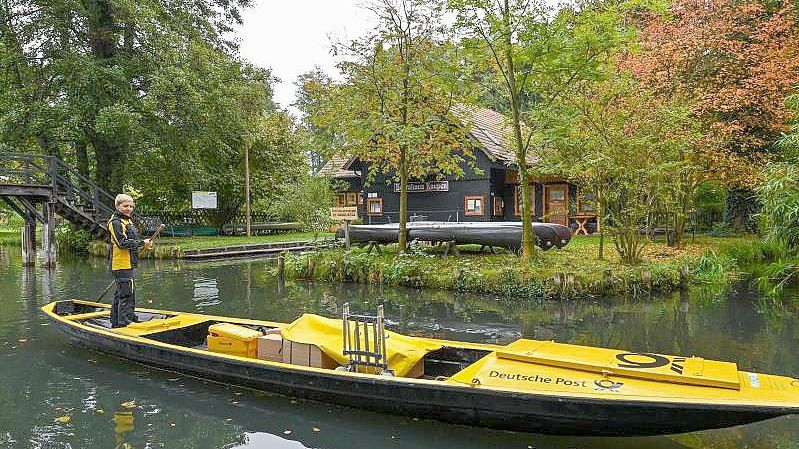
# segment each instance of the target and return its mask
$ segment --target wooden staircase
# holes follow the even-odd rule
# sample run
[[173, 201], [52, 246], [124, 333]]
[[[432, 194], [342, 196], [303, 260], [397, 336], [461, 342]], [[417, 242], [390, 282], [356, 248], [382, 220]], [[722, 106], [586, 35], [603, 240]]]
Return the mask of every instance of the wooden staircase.
[[[43, 248], [46, 264], [51, 265], [55, 260], [55, 213], [64, 218], [77, 228], [87, 230], [97, 237], [104, 237], [107, 232], [105, 228], [107, 222], [114, 210], [114, 197], [60, 159], [54, 156], [22, 153], [0, 152], [0, 199], [26, 220], [23, 230], [23, 264], [32, 265], [35, 257], [36, 222], [43, 224]], [[134, 221], [141, 218], [134, 214]]]

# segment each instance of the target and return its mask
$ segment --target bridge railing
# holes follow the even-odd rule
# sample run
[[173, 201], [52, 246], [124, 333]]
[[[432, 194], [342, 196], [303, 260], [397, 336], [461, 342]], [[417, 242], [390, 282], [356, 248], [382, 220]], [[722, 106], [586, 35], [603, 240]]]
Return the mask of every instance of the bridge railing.
[[21, 153], [5, 152], [0, 152], [0, 184], [13, 185], [42, 186], [47, 186], [52, 185], [51, 169], [52, 169], [50, 161], [51, 156]]

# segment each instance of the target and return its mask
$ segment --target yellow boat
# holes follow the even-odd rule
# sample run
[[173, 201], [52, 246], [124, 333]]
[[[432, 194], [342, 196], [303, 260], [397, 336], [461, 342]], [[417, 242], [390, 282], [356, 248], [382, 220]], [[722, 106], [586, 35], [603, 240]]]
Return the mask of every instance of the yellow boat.
[[[687, 357], [571, 345], [553, 342], [521, 339], [507, 345], [482, 344], [413, 337], [385, 331], [382, 363], [360, 363], [353, 368], [353, 360], [370, 351], [343, 351], [355, 335], [350, 320], [330, 319], [307, 313], [290, 324], [150, 309], [136, 309], [138, 323], [111, 330], [108, 304], [66, 299], [45, 305], [41, 309], [73, 343], [151, 365], [215, 380], [331, 403], [461, 424], [519, 431], [575, 435], [647, 435], [675, 433], [740, 425], [799, 412], [799, 379], [739, 370], [734, 363]], [[275, 344], [280, 357], [260, 350]]]

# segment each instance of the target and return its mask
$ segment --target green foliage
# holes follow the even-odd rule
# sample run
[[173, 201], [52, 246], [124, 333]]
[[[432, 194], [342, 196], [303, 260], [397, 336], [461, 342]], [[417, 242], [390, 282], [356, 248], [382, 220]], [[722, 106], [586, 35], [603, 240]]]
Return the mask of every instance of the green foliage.
[[471, 91], [460, 75], [460, 57], [457, 47], [448, 41], [447, 30], [443, 23], [441, 0], [379, 0], [369, 7], [379, 20], [376, 29], [363, 38], [336, 46], [336, 51], [342, 59], [338, 66], [343, 78], [341, 83], [332, 83], [316, 76], [306, 77], [301, 80], [303, 88], [302, 105], [314, 127], [338, 138], [338, 152], [349, 157], [356, 157], [369, 166], [368, 175], [371, 181], [379, 172], [394, 177], [400, 184], [400, 247], [406, 250], [407, 180], [448, 175], [463, 175], [463, 162], [472, 158], [468, 127], [462, 125], [454, 107]]
[[755, 189], [762, 206], [758, 216], [760, 227], [767, 240], [778, 240], [783, 241], [792, 248], [799, 248], [799, 165], [789, 162], [784, 163], [773, 163], [766, 170], [766, 182]]
[[313, 232], [315, 237], [329, 228], [333, 223], [330, 217], [330, 208], [333, 203], [334, 192], [330, 178], [305, 174], [298, 183], [284, 189], [283, 197], [276, 199], [269, 209], [274, 215], [286, 220], [301, 222], [306, 230]]
[[[727, 190], [721, 186], [717, 184], [709, 182], [702, 182], [697, 187], [695, 192], [693, 201], [694, 205], [694, 221], [695, 231], [705, 231], [710, 230], [720, 223], [725, 209]], [[720, 236], [724, 234], [717, 234]]]
[[61, 222], [56, 229], [56, 239], [59, 251], [65, 251], [77, 253], [85, 253], [89, 251], [89, 244], [95, 239], [90, 232], [86, 230], [75, 230], [65, 223]]
[[728, 253], [713, 251], [708, 251], [699, 258], [695, 264], [693, 269], [692, 278], [695, 283], [702, 284], [721, 284], [726, 285], [727, 281], [734, 279], [739, 271], [737, 260]]
[[633, 36], [632, 30], [625, 26], [624, 11], [629, 5], [625, 2], [603, 2], [580, 5], [580, 10], [567, 5], [556, 11], [548, 1], [513, 0], [504, 2], [490, 2], [483, 0], [449, 0], [449, 6], [457, 14], [456, 25], [465, 35], [462, 42], [475, 77], [485, 86], [480, 94], [484, 97], [488, 94], [496, 96], [489, 104], [497, 104], [509, 112], [510, 117], [505, 146], [512, 148], [521, 183], [521, 208], [523, 228], [522, 245], [523, 260], [530, 263], [534, 257], [534, 237], [531, 231], [532, 194], [527, 181], [533, 173], [529, 165], [533, 153], [542, 146], [562, 98], [575, 84], [597, 78], [611, 59], [614, 50], [625, 48]]
[[[709, 300], [715, 300], [730, 285], [739, 279], [745, 265], [768, 257], [773, 248], [765, 248], [754, 239], [711, 240], [703, 245], [710, 250], [700, 256], [691, 253], [661, 261], [650, 261], [638, 268], [607, 261], [600, 264], [584, 255], [597, 244], [595, 240], [562, 250], [544, 253], [534, 266], [520, 265], [516, 255], [462, 255], [456, 258], [435, 255], [421, 248], [397, 255], [395, 246], [384, 247], [383, 254], [367, 254], [364, 249], [357, 248], [347, 251], [336, 249], [324, 249], [301, 255], [289, 255], [286, 260], [286, 276], [337, 282], [356, 282], [370, 284], [402, 285], [430, 289], [443, 289], [496, 295], [504, 301], [515, 303], [548, 299], [571, 299], [597, 296], [626, 295], [636, 297], [647, 296], [653, 292], [669, 291], [684, 285], [680, 272], [683, 266], [689, 267], [689, 280]], [[556, 284], [552, 278], [558, 273], [572, 282]]]
[[708, 235], [719, 237], [724, 237], [732, 235], [733, 231], [730, 225], [726, 221], [717, 222], [712, 224], [710, 229], [708, 231]]
[[277, 111], [271, 99], [273, 79], [270, 72], [253, 66], [238, 59], [235, 45], [228, 40], [232, 25], [241, 23], [240, 9], [249, 5], [249, 0], [200, 0], [192, 2], [163, 2], [150, 0], [114, 2], [94, 0], [75, 3], [16, 1], [3, 3], [0, 24], [0, 67], [4, 68], [0, 83], [0, 148], [59, 155], [113, 194], [125, 185], [133, 186], [145, 194], [139, 203], [151, 210], [188, 208], [191, 190], [217, 190], [220, 204], [217, 222], [237, 212], [244, 200], [244, 153], [250, 151], [253, 201], [277, 193], [275, 187], [287, 183], [304, 163], [301, 145], [296, 142], [294, 126], [289, 115]]

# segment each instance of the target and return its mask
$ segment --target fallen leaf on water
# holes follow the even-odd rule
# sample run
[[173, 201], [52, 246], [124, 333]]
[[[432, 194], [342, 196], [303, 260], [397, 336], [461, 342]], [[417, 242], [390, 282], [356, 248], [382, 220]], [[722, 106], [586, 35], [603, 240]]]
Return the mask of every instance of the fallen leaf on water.
[[175, 427], [176, 425], [176, 423], [170, 423], [170, 427]]
[[94, 413], [103, 414], [104, 414], [104, 410], [102, 409], [98, 409], [94, 411], [96, 412]]
[[65, 424], [63, 423], [69, 423], [71, 419], [70, 416], [66, 415], [54, 419], [54, 422]]
[[97, 362], [98, 364], [97, 360], [93, 359], [87, 359], [88, 362], [96, 364]]
[[320, 428], [316, 427], [314, 427], [311, 429], [315, 432], [320, 432]]
[[123, 402], [121, 405], [122, 407], [127, 408], [135, 408], [136, 404], [135, 403], [135, 399], [134, 399], [127, 402]]
[[225, 418], [225, 421], [228, 422], [232, 421], [232, 418], [228, 417], [229, 418]]
[[49, 326], [49, 323], [41, 323], [41, 326]]
[[18, 342], [25, 342], [28, 340], [26, 339], [19, 339]]
[[285, 430], [283, 433], [283, 434], [288, 435], [292, 433], [292, 431], [290, 430]]

